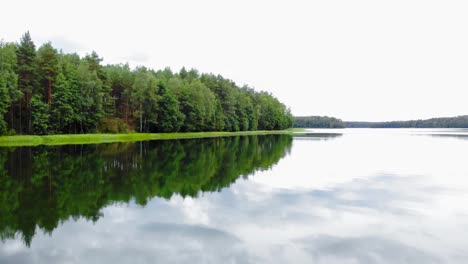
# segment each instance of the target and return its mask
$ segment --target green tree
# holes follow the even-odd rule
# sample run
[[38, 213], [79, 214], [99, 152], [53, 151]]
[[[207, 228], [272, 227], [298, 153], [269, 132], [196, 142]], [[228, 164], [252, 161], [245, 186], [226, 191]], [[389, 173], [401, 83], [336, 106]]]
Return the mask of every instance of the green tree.
[[77, 71], [77, 75], [79, 83], [80, 90], [80, 94], [81, 130], [85, 132], [93, 131], [97, 130], [97, 124], [101, 121], [105, 114], [103, 107], [103, 97], [104, 97], [102, 81], [98, 77], [97, 72], [91, 67], [86, 60], [80, 62]]
[[237, 91], [235, 90], [234, 85], [230, 80], [225, 79], [218, 75], [218, 84], [214, 91], [218, 96], [222, 107], [224, 116], [225, 130], [230, 131], [239, 131], [239, 123], [238, 116], [236, 116], [236, 96]]
[[59, 132], [68, 132], [70, 131], [74, 121], [76, 120], [75, 113], [75, 109], [73, 106], [73, 101], [75, 97], [72, 91], [69, 83], [61, 72], [57, 77], [55, 83], [55, 92], [53, 95], [52, 112], [51, 119], [53, 126], [54, 131]]
[[18, 89], [18, 76], [15, 71], [17, 65], [16, 52], [16, 48], [14, 44], [10, 43], [5, 43], [2, 41], [0, 41], [0, 135], [5, 133], [8, 129], [8, 125], [5, 114], [9, 111], [10, 115], [9, 122], [12, 127], [15, 122], [14, 118], [14, 114], [13, 103], [22, 97], [22, 93]]
[[236, 105], [236, 112], [237, 118], [239, 121], [239, 129], [243, 131], [246, 131], [256, 126], [257, 125], [253, 123], [256, 122], [254, 105], [253, 106], [252, 100], [249, 96], [245, 91], [241, 91], [241, 92], [237, 94]]
[[[36, 91], [38, 87], [37, 66], [35, 46], [28, 31], [23, 35], [17, 48], [17, 58], [18, 88], [24, 93], [24, 100], [19, 101], [20, 106], [19, 109], [19, 132], [22, 134], [23, 130], [30, 134], [31, 130], [31, 117], [30, 104], [32, 93]], [[24, 130], [23, 126], [27, 126]], [[23, 115], [23, 109], [25, 112]]]
[[[71, 117], [73, 121], [70, 127], [70, 131], [74, 133], [84, 133], [84, 125], [83, 121], [85, 116], [82, 110], [84, 106], [83, 101], [84, 97], [83, 96], [84, 94], [81, 89], [81, 85], [78, 73], [78, 69], [81, 63], [80, 57], [76, 54], [59, 54], [59, 72], [63, 74], [69, 87], [71, 98], [68, 102], [70, 107], [72, 108], [73, 116]], [[55, 126], [56, 129], [61, 130], [59, 129]]]
[[31, 102], [32, 125], [34, 133], [44, 135], [48, 133], [49, 127], [49, 120], [50, 116], [49, 111], [49, 105], [43, 102], [42, 96], [38, 94], [37, 94], [32, 97]]
[[57, 50], [53, 48], [49, 41], [41, 46], [38, 50], [37, 55], [37, 63], [39, 76], [41, 81], [42, 87], [45, 87], [44, 92], [42, 93], [45, 97], [48, 104], [51, 104], [52, 96], [52, 91], [53, 83], [55, 80], [59, 70], [58, 65], [58, 55]]
[[137, 69], [136, 68], [135, 79], [132, 89], [132, 102], [135, 107], [135, 114], [138, 119], [138, 126], [140, 132], [147, 132], [150, 130], [150, 126], [155, 126], [157, 123], [157, 112], [158, 102], [159, 97], [157, 93], [158, 87], [158, 81], [152, 72], [144, 67], [141, 67]]
[[264, 130], [268, 130], [283, 129], [287, 128], [288, 122], [288, 118], [284, 117], [287, 113], [286, 107], [270, 94], [265, 92], [259, 94], [257, 102], [260, 108], [259, 113], [259, 128]]
[[200, 81], [194, 79], [193, 81], [179, 87], [176, 91], [181, 106], [181, 110], [185, 117], [185, 121], [182, 127], [182, 131], [205, 131], [214, 130], [215, 124], [216, 99], [214, 94]]
[[10, 99], [7, 86], [6, 84], [6, 80], [4, 78], [0, 77], [0, 135], [2, 135], [6, 133], [8, 128], [7, 123], [4, 119], [4, 117], [7, 112], [10, 105]]
[[101, 64], [102, 60], [94, 50], [92, 53], [85, 56], [84, 61], [86, 61], [90, 72], [94, 72], [100, 81], [101, 89], [100, 87], [102, 98], [102, 109], [107, 117], [108, 116], [113, 115], [115, 111], [114, 103], [114, 99], [111, 94], [112, 93], [112, 89], [109, 84], [107, 74], [104, 67]]
[[112, 91], [111, 94], [114, 99], [114, 104], [115, 114], [117, 117], [124, 118], [127, 123], [131, 114], [131, 108], [130, 104], [131, 98], [132, 88], [134, 81], [134, 76], [128, 64], [118, 65], [107, 65], [106, 70], [108, 84]]
[[182, 113], [179, 108], [179, 103], [177, 99], [170, 89], [168, 89], [164, 83], [160, 82], [158, 85], [158, 93], [159, 99], [157, 113], [157, 119], [156, 130], [163, 132], [177, 132], [181, 127], [184, 121], [185, 116]]

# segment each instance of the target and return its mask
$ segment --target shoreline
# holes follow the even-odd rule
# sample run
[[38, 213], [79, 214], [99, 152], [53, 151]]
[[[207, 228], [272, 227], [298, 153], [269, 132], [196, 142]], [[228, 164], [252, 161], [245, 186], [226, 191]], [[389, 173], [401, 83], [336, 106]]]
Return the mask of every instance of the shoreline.
[[154, 140], [166, 140], [189, 139], [203, 138], [226, 137], [238, 136], [261, 135], [290, 134], [301, 132], [301, 129], [288, 129], [286, 130], [258, 131], [223, 132], [187, 132], [165, 133], [140, 133], [118, 134], [72, 134], [50, 135], [27, 135], [5, 136], [0, 136], [0, 147], [14, 147], [29, 146], [52, 145], [66, 145], [89, 144], [95, 144], [121, 142], [130, 142]]

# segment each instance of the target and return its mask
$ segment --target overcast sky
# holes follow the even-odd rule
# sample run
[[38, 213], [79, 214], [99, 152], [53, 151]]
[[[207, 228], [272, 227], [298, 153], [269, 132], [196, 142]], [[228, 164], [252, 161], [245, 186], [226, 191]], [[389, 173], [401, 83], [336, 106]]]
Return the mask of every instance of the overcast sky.
[[94, 50], [108, 63], [129, 62], [132, 66], [143, 65], [156, 69], [168, 66], [177, 70], [183, 66], [223, 75], [241, 85], [248, 84], [256, 89], [269, 91], [290, 107], [294, 115], [327, 115], [349, 120], [388, 120], [424, 118], [468, 114], [468, 1], [397, 0], [387, 1], [368, 0], [278, 1], [233, 0], [141, 1], [62, 1], [2, 0], [0, 20], [0, 39], [17, 42], [25, 31], [29, 30], [37, 46], [49, 40], [56, 46], [66, 52], [78, 52], [81, 56]]

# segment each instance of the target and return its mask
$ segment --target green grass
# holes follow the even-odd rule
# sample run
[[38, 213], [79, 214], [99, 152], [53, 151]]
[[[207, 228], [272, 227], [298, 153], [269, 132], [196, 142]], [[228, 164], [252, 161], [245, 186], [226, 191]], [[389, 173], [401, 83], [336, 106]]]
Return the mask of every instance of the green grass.
[[293, 133], [304, 133], [308, 131], [308, 129], [304, 128], [290, 128], [286, 130], [289, 131]]
[[254, 131], [232, 132], [198, 132], [176, 133], [141, 133], [119, 134], [78, 134], [56, 135], [39, 136], [35, 135], [5, 136], [0, 137], [0, 147], [27, 146], [50, 145], [84, 144], [93, 144], [117, 142], [129, 142], [149, 140], [162, 140], [183, 139], [200, 138], [223, 137], [243, 135], [257, 135], [280, 134], [290, 134], [302, 132], [296, 129], [286, 129], [288, 130], [265, 131]]

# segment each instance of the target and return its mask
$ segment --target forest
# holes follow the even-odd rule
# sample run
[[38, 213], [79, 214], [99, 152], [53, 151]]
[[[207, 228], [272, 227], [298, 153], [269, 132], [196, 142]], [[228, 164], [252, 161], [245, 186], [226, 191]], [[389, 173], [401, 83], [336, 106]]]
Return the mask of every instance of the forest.
[[11, 149], [0, 147], [0, 241], [20, 236], [28, 247], [39, 230], [50, 234], [62, 223], [69, 220], [85, 219], [91, 221], [97, 221], [102, 215], [101, 209], [112, 204], [133, 202], [144, 207], [153, 197], [168, 199], [174, 195], [185, 197], [194, 197], [206, 192], [217, 192], [229, 186], [242, 177], [247, 177], [257, 170], [267, 170], [291, 151], [293, 137], [287, 135], [267, 135], [201, 139], [161, 141], [149, 141], [134, 143], [115, 143], [111, 144], [26, 147]]
[[37, 50], [29, 32], [25, 32], [19, 43], [13, 43], [0, 41], [0, 135], [29, 134], [77, 134], [90, 133], [165, 132], [232, 131], [265, 130], [280, 130], [292, 127], [293, 119], [289, 109], [269, 92], [257, 91], [246, 85], [241, 87], [232, 81], [219, 75], [200, 73], [196, 70], [183, 68], [178, 72], [174, 72], [169, 68], [155, 70], [142, 66], [133, 69], [127, 64], [105, 65], [95, 51], [81, 58], [77, 53], [66, 54], [54, 48], [50, 42], [43, 44]]
[[383, 122], [345, 122], [346, 127], [351, 128], [468, 128], [468, 115], [463, 116], [452, 117], [438, 118], [434, 118], [422, 120], [397, 121]]
[[344, 128], [345, 126], [344, 122], [340, 119], [334, 118], [335, 117], [321, 116], [297, 116], [299, 117], [294, 117], [294, 127], [299, 128]]
[[421, 120], [398, 121], [380, 122], [350, 121], [343, 121], [337, 118], [324, 116], [314, 116], [294, 117], [294, 127], [299, 128], [468, 128], [468, 115], [463, 116], [436, 118]]

